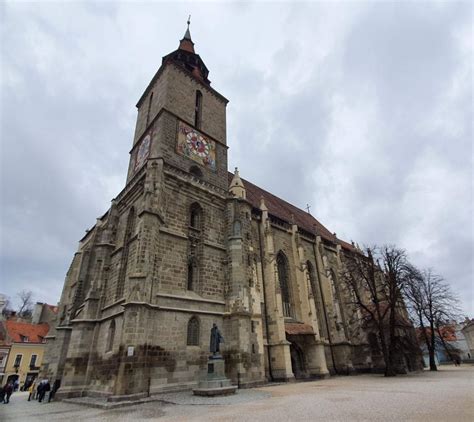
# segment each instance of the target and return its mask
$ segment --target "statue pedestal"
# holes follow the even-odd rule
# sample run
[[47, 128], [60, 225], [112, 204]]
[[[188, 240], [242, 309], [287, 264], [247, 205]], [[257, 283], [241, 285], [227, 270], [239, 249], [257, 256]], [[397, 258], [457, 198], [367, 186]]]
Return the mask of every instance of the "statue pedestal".
[[193, 390], [194, 395], [203, 396], [214, 396], [234, 394], [238, 386], [233, 386], [230, 380], [225, 377], [225, 360], [220, 356], [216, 356], [209, 358], [207, 366], [207, 372], [203, 379], [199, 380], [198, 387]]

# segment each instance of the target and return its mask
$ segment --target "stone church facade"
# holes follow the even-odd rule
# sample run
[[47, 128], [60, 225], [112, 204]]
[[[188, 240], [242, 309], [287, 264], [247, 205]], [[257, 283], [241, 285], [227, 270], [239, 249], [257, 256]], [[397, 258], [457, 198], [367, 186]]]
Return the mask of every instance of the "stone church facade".
[[110, 208], [83, 237], [67, 273], [60, 301], [57, 327], [48, 338], [44, 375], [61, 381], [60, 396], [100, 395], [116, 400], [193, 387], [207, 364], [210, 329], [215, 322], [224, 336], [223, 353], [228, 378], [241, 387], [261, 384], [267, 381], [326, 376], [330, 373], [348, 373], [373, 369], [376, 364], [365, 332], [337, 282], [344, 254], [358, 253], [355, 247], [339, 239], [312, 216], [240, 177], [237, 170], [232, 174], [227, 171], [226, 116], [227, 99], [211, 87], [206, 66], [195, 50], [188, 29], [177, 50], [167, 55], [137, 104], [138, 116], [125, 187], [112, 202]]

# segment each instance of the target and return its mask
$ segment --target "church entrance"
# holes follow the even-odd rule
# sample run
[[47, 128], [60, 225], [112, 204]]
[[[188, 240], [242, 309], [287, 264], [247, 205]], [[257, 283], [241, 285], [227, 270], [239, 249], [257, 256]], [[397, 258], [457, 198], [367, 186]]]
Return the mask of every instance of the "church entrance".
[[309, 377], [308, 375], [306, 367], [304, 354], [301, 348], [293, 341], [290, 346], [290, 350], [292, 369], [294, 375], [296, 379], [300, 379]]

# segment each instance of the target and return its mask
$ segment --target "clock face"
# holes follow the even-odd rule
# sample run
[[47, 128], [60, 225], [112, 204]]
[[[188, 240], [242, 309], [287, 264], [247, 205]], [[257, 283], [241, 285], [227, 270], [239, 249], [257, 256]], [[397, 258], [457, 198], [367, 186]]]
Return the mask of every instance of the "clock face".
[[198, 131], [182, 122], [179, 122], [178, 131], [177, 152], [214, 171], [216, 170], [216, 147], [215, 142]]
[[149, 155], [150, 150], [151, 138], [151, 133], [149, 133], [141, 141], [136, 154], [134, 170], [135, 171], [142, 167]]

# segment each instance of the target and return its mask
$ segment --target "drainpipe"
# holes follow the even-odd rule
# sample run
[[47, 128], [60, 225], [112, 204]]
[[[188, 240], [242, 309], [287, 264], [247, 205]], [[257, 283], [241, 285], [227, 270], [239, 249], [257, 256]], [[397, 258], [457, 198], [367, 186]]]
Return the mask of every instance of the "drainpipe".
[[[262, 286], [264, 298], [265, 325], [267, 337], [267, 356], [269, 372], [270, 380], [273, 381], [274, 379], [272, 372], [271, 356], [270, 351], [270, 344], [269, 329], [268, 320], [267, 301], [265, 285], [265, 270], [264, 266], [265, 260], [263, 250], [263, 243], [260, 229], [262, 228], [258, 226], [258, 232], [260, 251], [260, 255], [262, 270]], [[258, 224], [261, 225], [262, 221]]]
[[335, 373], [338, 374], [337, 366], [336, 366], [333, 348], [331, 335], [328, 320], [325, 304], [325, 300], [323, 291], [322, 287], [318, 261], [316, 247], [316, 241], [317, 235], [313, 244], [313, 249], [316, 266], [317, 277], [320, 294], [322, 303], [321, 304], [323, 311], [326, 326], [327, 330], [329, 344], [333, 366]]

